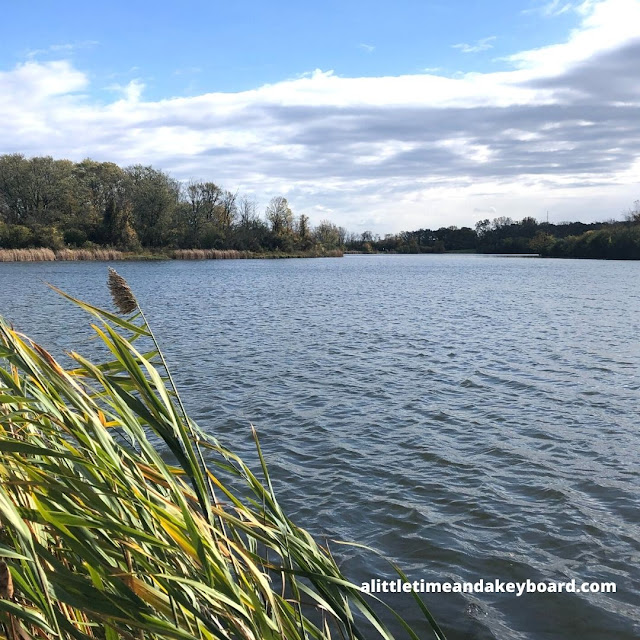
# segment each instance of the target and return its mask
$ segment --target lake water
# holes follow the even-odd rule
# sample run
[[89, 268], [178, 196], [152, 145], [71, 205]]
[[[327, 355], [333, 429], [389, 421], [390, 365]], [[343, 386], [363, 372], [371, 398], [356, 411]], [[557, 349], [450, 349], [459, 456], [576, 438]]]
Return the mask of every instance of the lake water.
[[[132, 286], [160, 340], [192, 417], [228, 445], [255, 463], [249, 424], [256, 425], [282, 502], [295, 521], [322, 538], [362, 541], [398, 563], [412, 580], [447, 581], [612, 581], [618, 585], [616, 594], [429, 594], [425, 600], [450, 639], [640, 638], [640, 403], [640, 263], [527, 259], [469, 255], [436, 256], [348, 256], [344, 259], [125, 263], [114, 265]], [[67, 348], [91, 352], [85, 317], [44, 286], [43, 279], [97, 304], [108, 304], [105, 263], [0, 264], [0, 312], [57, 354]], [[366, 552], [331, 545], [344, 570], [355, 582], [395, 576], [387, 564]], [[422, 637], [430, 637], [407, 593], [390, 600], [418, 625]]]

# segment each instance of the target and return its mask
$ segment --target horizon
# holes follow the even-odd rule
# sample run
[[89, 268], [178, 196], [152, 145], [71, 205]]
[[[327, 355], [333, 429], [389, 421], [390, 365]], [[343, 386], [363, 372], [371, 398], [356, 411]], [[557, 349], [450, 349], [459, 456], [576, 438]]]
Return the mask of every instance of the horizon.
[[485, 218], [529, 216], [554, 223], [570, 220], [589, 222], [619, 218], [639, 199], [640, 139], [640, 36], [640, 0], [534, 1], [506, 3], [495, 0], [480, 7], [465, 2], [466, 13], [451, 5], [403, 1], [391, 8], [381, 3], [328, 4], [319, 10], [282, 1], [266, 8], [253, 1], [234, 7], [214, 7], [195, 2], [179, 10], [168, 4], [132, 7], [118, 2], [105, 9], [72, 2], [62, 11], [41, 1], [7, 8], [8, 35], [0, 45], [0, 154], [46, 155], [78, 161], [86, 157], [121, 165], [150, 164], [181, 180], [204, 179], [257, 198], [261, 213], [272, 196], [285, 195], [296, 215], [307, 214], [314, 225], [325, 219], [356, 233], [366, 230], [382, 235], [411, 229], [470, 226]]

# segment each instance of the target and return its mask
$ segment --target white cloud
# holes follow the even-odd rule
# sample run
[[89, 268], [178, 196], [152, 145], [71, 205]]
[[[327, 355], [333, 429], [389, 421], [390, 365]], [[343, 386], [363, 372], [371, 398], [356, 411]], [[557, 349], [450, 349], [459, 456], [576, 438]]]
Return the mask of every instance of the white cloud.
[[571, 33], [568, 41], [514, 54], [507, 59], [519, 68], [533, 70], [540, 76], [559, 74], [569, 67], [587, 59], [598, 53], [618, 47], [623, 43], [640, 37], [640, 2], [636, 0], [603, 0], [599, 2], [588, 0], [577, 7], [583, 16], [582, 24]]
[[358, 45], [358, 49], [359, 48], [367, 53], [373, 53], [375, 50], [375, 46], [369, 44], [361, 43]]
[[532, 14], [532, 13], [541, 15], [545, 17], [556, 17], [577, 9], [582, 4], [574, 2], [567, 2], [564, 0], [551, 0], [533, 8], [523, 10], [522, 14]]
[[370, 224], [380, 233], [429, 226], [473, 224], [488, 205], [515, 218], [527, 215], [542, 216], [549, 208], [552, 218], [608, 218], [628, 208], [638, 197], [638, 167], [640, 163], [640, 73], [640, 40], [635, 25], [640, 24], [640, 0], [605, 0], [580, 4], [582, 24], [564, 42], [510, 56], [499, 73], [467, 73], [454, 78], [427, 73], [390, 77], [347, 78], [319, 69], [299, 77], [237, 93], [215, 93], [154, 101], [145, 98], [144, 85], [138, 80], [112, 87], [118, 95], [106, 104], [89, 97], [90, 77], [68, 61], [28, 61], [0, 74], [0, 153], [48, 154], [80, 160], [86, 156], [123, 163], [151, 163], [182, 179], [196, 176], [214, 180], [229, 188], [260, 196], [263, 204], [273, 195], [285, 192], [296, 212], [307, 212], [315, 223], [325, 216], [357, 231]]
[[492, 42], [496, 40], [496, 36], [492, 36], [477, 40], [474, 44], [460, 43], [452, 45], [452, 48], [459, 49], [463, 53], [475, 53], [485, 51], [493, 48]]
[[126, 85], [116, 84], [112, 84], [105, 89], [121, 94], [122, 96], [122, 100], [126, 103], [133, 104], [138, 103], [145, 87], [144, 83], [136, 79], [129, 81]]
[[69, 55], [80, 49], [85, 49], [93, 47], [99, 44], [98, 41], [92, 40], [86, 40], [84, 41], [71, 43], [53, 44], [45, 48], [31, 50], [27, 52], [27, 57], [31, 59], [43, 56], [44, 55], [52, 55], [56, 56], [63, 55]]
[[544, 15], [553, 17], [561, 15], [570, 11], [575, 8], [574, 4], [570, 2], [564, 2], [561, 0], [554, 0], [544, 6], [542, 11]]

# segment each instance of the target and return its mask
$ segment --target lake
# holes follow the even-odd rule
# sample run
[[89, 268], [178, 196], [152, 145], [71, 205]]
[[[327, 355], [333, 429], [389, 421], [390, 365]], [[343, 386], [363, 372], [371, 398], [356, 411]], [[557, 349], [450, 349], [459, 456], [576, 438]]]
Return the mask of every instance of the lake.
[[[257, 463], [248, 425], [255, 424], [282, 503], [294, 520], [321, 538], [364, 542], [399, 564], [412, 581], [592, 581], [617, 583], [617, 593], [427, 594], [424, 599], [450, 639], [630, 639], [640, 637], [640, 402], [640, 262], [548, 260], [474, 255], [371, 256], [338, 259], [126, 262], [113, 264], [131, 285], [161, 343], [192, 418], [253, 464]], [[92, 353], [86, 317], [46, 287], [43, 280], [96, 304], [109, 305], [105, 263], [0, 263], [0, 312], [58, 356], [67, 348]], [[389, 565], [373, 554], [330, 543], [344, 571], [356, 582], [396, 577]], [[430, 637], [408, 593], [390, 599], [418, 628], [424, 638]]]

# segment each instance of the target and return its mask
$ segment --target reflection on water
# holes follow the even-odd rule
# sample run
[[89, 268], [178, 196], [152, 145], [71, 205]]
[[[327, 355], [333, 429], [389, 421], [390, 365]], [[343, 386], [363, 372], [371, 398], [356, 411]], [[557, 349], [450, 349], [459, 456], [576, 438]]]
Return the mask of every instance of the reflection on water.
[[[638, 421], [640, 299], [638, 263], [541, 260], [479, 256], [349, 256], [342, 259], [314, 260], [123, 263], [116, 267], [129, 280], [160, 338], [193, 418], [251, 461], [255, 460], [248, 423], [256, 424], [282, 501], [295, 520], [323, 538], [363, 541], [399, 563], [412, 580], [543, 580], [616, 581], [617, 594], [443, 594], [427, 596], [427, 603], [452, 638], [638, 638], [640, 634], [640, 532], [637, 497], [640, 486], [640, 439]], [[100, 304], [107, 304], [106, 265], [97, 263], [0, 264], [0, 310], [21, 328], [59, 352], [80, 342], [91, 352], [85, 319], [40, 282], [44, 280]], [[363, 550], [330, 545], [354, 581], [394, 577], [391, 567]], [[412, 620], [420, 620], [406, 593], [391, 600]]]

